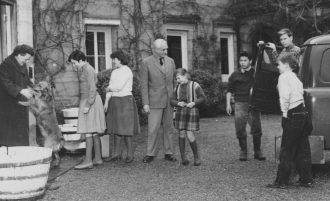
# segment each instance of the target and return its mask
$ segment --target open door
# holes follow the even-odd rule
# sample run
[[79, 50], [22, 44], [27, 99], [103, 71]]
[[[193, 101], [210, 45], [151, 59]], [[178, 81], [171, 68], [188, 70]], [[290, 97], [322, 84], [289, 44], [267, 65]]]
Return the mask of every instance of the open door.
[[269, 113], [280, 113], [279, 97], [277, 89], [278, 78], [279, 76], [279, 72], [274, 61], [272, 61], [271, 54], [271, 50], [264, 47], [260, 47], [258, 51], [257, 61], [256, 63], [255, 82], [253, 88], [251, 99], [251, 104], [252, 108], [258, 111]]

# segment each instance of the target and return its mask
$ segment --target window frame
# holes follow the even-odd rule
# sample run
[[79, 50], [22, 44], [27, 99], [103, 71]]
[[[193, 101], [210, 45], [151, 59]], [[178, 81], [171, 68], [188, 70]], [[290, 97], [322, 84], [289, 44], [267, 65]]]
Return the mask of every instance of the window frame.
[[[235, 62], [234, 53], [235, 55], [234, 48], [234, 39], [235, 35], [234, 33], [224, 32], [220, 32], [219, 43], [221, 43], [221, 38], [226, 38], [228, 42], [227, 46], [228, 58], [228, 74], [221, 74], [222, 81], [224, 82], [228, 82], [229, 76], [234, 72], [235, 66]], [[220, 64], [221, 66], [221, 62], [219, 62]], [[222, 49], [221, 50], [222, 52]]]
[[[86, 24], [85, 32], [85, 36], [86, 36], [87, 32], [93, 32], [94, 42], [94, 57], [95, 59], [94, 64], [91, 64], [94, 68], [97, 73], [99, 72], [98, 63], [98, 55], [97, 48], [98, 50], [97, 37], [97, 33], [100, 32], [104, 32], [105, 36], [105, 62], [106, 66], [105, 69], [109, 69], [112, 68], [112, 62], [110, 56], [110, 55], [112, 52], [111, 30], [111, 26], [101, 26], [89, 24]], [[85, 38], [85, 53], [87, 57], [86, 37]]]

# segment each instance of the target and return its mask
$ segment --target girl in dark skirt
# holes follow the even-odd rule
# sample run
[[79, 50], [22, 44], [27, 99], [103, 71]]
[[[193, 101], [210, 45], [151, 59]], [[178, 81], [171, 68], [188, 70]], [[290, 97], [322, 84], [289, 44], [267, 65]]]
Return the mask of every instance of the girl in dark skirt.
[[188, 72], [185, 69], [181, 68], [176, 70], [176, 79], [178, 83], [172, 96], [171, 101], [172, 106], [176, 107], [176, 110], [174, 120], [174, 126], [179, 132], [179, 145], [182, 162], [183, 165], [188, 165], [189, 162], [185, 154], [185, 137], [187, 136], [192, 150], [194, 155], [194, 166], [200, 166], [201, 162], [197, 146], [196, 139], [194, 135], [194, 132], [199, 130], [199, 112], [197, 106], [201, 104], [205, 101], [205, 96], [203, 90], [197, 82], [190, 81]]
[[118, 51], [111, 54], [110, 57], [112, 58], [115, 69], [112, 72], [107, 90], [107, 95], [106, 101], [104, 106], [107, 113], [106, 117], [107, 127], [107, 134], [115, 134], [114, 148], [115, 146], [114, 156], [107, 161], [116, 161], [121, 159], [121, 148], [120, 146], [122, 138], [124, 138], [127, 149], [127, 157], [125, 160], [128, 164], [134, 160], [134, 156], [132, 142], [132, 137], [135, 135], [140, 133], [140, 128], [138, 114], [136, 105], [135, 100], [132, 94], [133, 76], [131, 69], [127, 66], [128, 60], [124, 53], [122, 51]]

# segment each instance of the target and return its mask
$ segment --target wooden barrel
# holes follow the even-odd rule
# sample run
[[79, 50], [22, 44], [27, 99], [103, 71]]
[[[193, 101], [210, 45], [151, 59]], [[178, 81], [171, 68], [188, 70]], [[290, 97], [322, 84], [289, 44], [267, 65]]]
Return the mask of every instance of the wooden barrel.
[[85, 142], [82, 138], [81, 134], [77, 133], [77, 126], [78, 120], [79, 108], [68, 108], [62, 110], [65, 124], [64, 125], [60, 125], [61, 131], [65, 141], [64, 146], [65, 150], [70, 153], [79, 153], [83, 151], [86, 147], [86, 143]]
[[52, 150], [48, 148], [40, 147], [35, 147], [22, 146], [18, 147], [0, 147], [0, 200], [8, 200], [27, 199], [36, 197], [42, 195], [45, 191], [45, 187], [48, 179], [50, 164], [52, 157]]

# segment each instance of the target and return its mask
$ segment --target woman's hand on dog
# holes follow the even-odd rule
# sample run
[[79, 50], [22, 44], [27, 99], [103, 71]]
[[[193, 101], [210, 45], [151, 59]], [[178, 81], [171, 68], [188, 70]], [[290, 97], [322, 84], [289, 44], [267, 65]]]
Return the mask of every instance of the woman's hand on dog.
[[32, 98], [33, 94], [33, 90], [29, 88], [25, 88], [27, 89], [23, 89], [20, 91], [20, 95], [21, 94], [28, 99]]
[[88, 113], [90, 108], [89, 107], [85, 107], [84, 109], [83, 107], [83, 113], [86, 114]]

